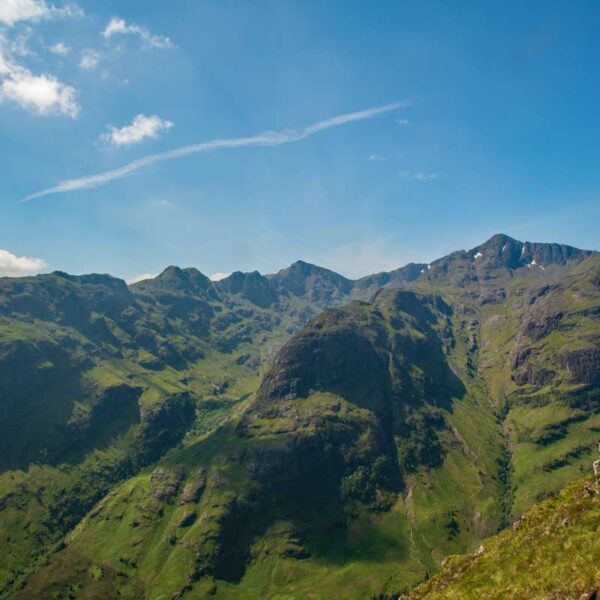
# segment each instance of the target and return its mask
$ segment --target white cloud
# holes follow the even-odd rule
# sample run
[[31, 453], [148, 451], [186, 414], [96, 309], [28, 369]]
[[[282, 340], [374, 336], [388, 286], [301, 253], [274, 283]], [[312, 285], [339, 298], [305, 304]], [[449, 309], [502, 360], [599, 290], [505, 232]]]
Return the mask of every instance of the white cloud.
[[379, 154], [371, 154], [370, 156], [369, 154], [368, 160], [376, 162], [381, 162], [385, 161], [385, 157], [383, 155]]
[[21, 21], [36, 21], [50, 19], [83, 16], [83, 11], [75, 4], [70, 4], [58, 9], [52, 5], [47, 4], [44, 0], [0, 0], [0, 23], [10, 27]]
[[435, 173], [429, 173], [421, 171], [417, 171], [413, 172], [408, 170], [403, 170], [399, 172], [399, 176], [403, 178], [412, 178], [418, 181], [428, 181], [435, 180], [439, 178], [439, 174]]
[[150, 279], [154, 279], [157, 275], [158, 274], [146, 273], [140, 273], [142, 274], [137, 274], [133, 276], [130, 278], [126, 279], [126, 284], [131, 285], [138, 282]]
[[172, 122], [160, 119], [157, 115], [147, 116], [143, 114], [138, 114], [133, 120], [131, 124], [121, 128], [117, 128], [113, 126], [108, 126], [109, 132], [100, 136], [100, 140], [108, 142], [118, 146], [135, 144], [140, 142], [146, 138], [157, 138], [161, 132], [169, 129], [173, 126]]
[[216, 272], [209, 276], [210, 281], [219, 281], [224, 279], [230, 276], [231, 274], [232, 273], [224, 272]]
[[[43, 115], [55, 113], [67, 115], [74, 118], [79, 114], [79, 107], [75, 99], [75, 89], [58, 81], [55, 77], [47, 74], [35, 75], [23, 67], [9, 67], [9, 74], [0, 84], [0, 102], [4, 100], [11, 101], [36, 114]], [[0, 59], [0, 73], [2, 73], [2, 64]]]
[[21, 257], [17, 256], [5, 250], [0, 249], [0, 276], [22, 276], [36, 274], [45, 269], [49, 265], [42, 259], [37, 258]]
[[395, 123], [401, 126], [404, 126], [409, 124], [409, 120], [405, 119], [396, 119]]
[[158, 48], [170, 48], [174, 46], [171, 40], [167, 37], [151, 34], [148, 30], [135, 24], [128, 24], [125, 20], [118, 18], [112, 18], [104, 29], [103, 34], [104, 38], [108, 40], [115, 35], [135, 35], [151, 46]]
[[81, 58], [79, 63], [79, 67], [85, 70], [89, 70], [93, 69], [98, 65], [100, 57], [99, 53], [97, 51], [88, 48], [83, 50], [81, 54]]
[[70, 51], [70, 48], [63, 43], [61, 42], [60, 42], [53, 45], [48, 48], [51, 53], [61, 56], [67, 55]]
[[64, 84], [49, 74], [36, 75], [26, 68], [16, 63], [11, 57], [9, 45], [0, 34], [0, 104], [4, 101], [10, 101], [35, 114], [41, 115], [52, 114], [64, 114], [75, 118], [80, 110], [76, 101], [74, 88]]
[[21, 200], [23, 202], [53, 194], [97, 187], [107, 183], [127, 176], [143, 168], [156, 163], [186, 157], [193, 154], [209, 152], [220, 149], [259, 146], [276, 146], [301, 141], [310, 137], [315, 134], [333, 127], [364, 120], [399, 109], [407, 105], [406, 101], [394, 103], [352, 113], [345, 114], [299, 129], [287, 129], [279, 131], [267, 131], [253, 136], [236, 138], [218, 139], [178, 148], [162, 153], [145, 156], [118, 168], [94, 175], [65, 180], [54, 186], [32, 194]]

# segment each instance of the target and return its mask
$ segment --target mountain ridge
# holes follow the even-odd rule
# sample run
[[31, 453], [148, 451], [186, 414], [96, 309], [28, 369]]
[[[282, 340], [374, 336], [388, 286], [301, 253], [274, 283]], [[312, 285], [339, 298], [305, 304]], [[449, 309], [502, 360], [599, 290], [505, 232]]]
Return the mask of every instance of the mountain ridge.
[[[555, 245], [529, 245], [499, 235], [469, 251], [458, 251], [427, 265], [416, 264], [354, 281], [301, 261], [276, 274], [238, 273], [214, 283], [194, 268], [167, 267], [159, 277], [130, 285], [108, 275], [74, 276], [58, 273], [26, 278], [0, 278], [0, 433], [0, 523], [11, 551], [0, 559], [0, 596], [7, 596], [38, 573], [38, 560], [77, 561], [71, 552], [55, 554], [53, 546], [82, 527], [82, 558], [92, 547], [98, 524], [86, 517], [101, 498], [112, 497], [103, 538], [111, 552], [90, 569], [105, 569], [107, 584], [126, 593], [117, 573], [125, 568], [134, 586], [148, 583], [128, 562], [159, 568], [123, 549], [131, 543], [176, 562], [189, 544], [147, 545], [134, 538], [139, 526], [115, 530], [124, 493], [134, 494], [144, 515], [148, 489], [192, 491], [156, 505], [166, 516], [150, 517], [147, 526], [166, 533], [181, 521], [197, 551], [187, 584], [167, 568], [161, 585], [171, 592], [191, 585], [182, 597], [193, 599], [214, 586], [226, 597], [269, 597], [286, 589], [291, 597], [304, 597], [307, 587], [323, 587], [323, 598], [344, 586], [342, 565], [348, 560], [356, 585], [344, 590], [361, 598], [383, 590], [405, 590], [439, 567], [443, 555], [469, 551], [488, 535], [578, 475], [589, 457], [590, 442], [600, 429], [597, 412], [600, 365], [599, 253]], [[312, 475], [299, 467], [302, 460], [327, 477], [313, 492], [313, 504], [326, 499], [334, 517], [328, 524], [303, 509], [302, 488]], [[238, 545], [233, 532], [258, 513], [257, 528]], [[287, 580], [271, 587], [263, 573], [285, 569]], [[371, 571], [359, 548], [366, 548], [381, 571]], [[290, 484], [297, 492], [293, 498], [280, 494]], [[287, 531], [283, 547], [273, 531]], [[132, 502], [131, 524], [140, 519]], [[320, 525], [332, 533], [314, 537]]]

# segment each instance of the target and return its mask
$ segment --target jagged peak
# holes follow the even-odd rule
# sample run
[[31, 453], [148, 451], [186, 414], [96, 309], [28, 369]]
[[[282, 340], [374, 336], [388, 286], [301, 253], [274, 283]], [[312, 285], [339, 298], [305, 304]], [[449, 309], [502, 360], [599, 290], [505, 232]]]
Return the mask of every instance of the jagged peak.
[[342, 280], [351, 281], [334, 271], [302, 260], [297, 260], [289, 266], [280, 270], [276, 273], [267, 275], [268, 279], [278, 279], [291, 274], [298, 275], [302, 275], [306, 277], [313, 275], [322, 275], [330, 277], [334, 277]]
[[232, 294], [238, 294], [253, 303], [264, 308], [271, 306], [277, 299], [277, 293], [268, 278], [264, 276], [257, 271], [247, 272], [236, 271], [227, 277], [213, 284], [220, 292], [224, 292]]
[[550, 264], [563, 264], [568, 260], [585, 258], [593, 253], [592, 251], [584, 250], [569, 245], [554, 243], [519, 241], [505, 234], [496, 234], [487, 241], [467, 252], [475, 259], [484, 258], [500, 260], [506, 266], [513, 269], [528, 266], [542, 266]]
[[132, 285], [133, 289], [150, 289], [154, 288], [169, 289], [174, 291], [187, 292], [204, 291], [210, 288], [212, 284], [209, 278], [194, 267], [184, 268], [172, 265], [165, 268], [155, 279], [144, 280]]

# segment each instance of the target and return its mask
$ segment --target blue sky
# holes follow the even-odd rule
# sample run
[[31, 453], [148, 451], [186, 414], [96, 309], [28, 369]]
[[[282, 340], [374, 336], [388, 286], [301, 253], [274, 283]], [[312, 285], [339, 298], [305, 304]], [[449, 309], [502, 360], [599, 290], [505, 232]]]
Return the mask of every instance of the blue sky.
[[[412, 260], [428, 261], [456, 249], [473, 247], [498, 231], [530, 241], [555, 241], [599, 250], [600, 202], [600, 4], [596, 2], [410, 2], [334, 0], [261, 1], [143, 0], [64, 3], [60, 0], [0, 0], [0, 274], [25, 274], [49, 269], [75, 273], [108, 272], [126, 278], [157, 273], [167, 265], [194, 266], [207, 274], [237, 270], [272, 272], [302, 258], [353, 277], [397, 267]], [[148, 164], [117, 179], [104, 175], [90, 183], [85, 177], [114, 171], [135, 160], [214, 140], [227, 140], [223, 146]]]

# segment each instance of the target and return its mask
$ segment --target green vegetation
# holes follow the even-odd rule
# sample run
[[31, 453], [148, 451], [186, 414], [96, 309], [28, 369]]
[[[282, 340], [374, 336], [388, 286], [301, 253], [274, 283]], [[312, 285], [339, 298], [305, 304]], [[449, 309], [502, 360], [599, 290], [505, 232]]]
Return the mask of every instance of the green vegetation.
[[5, 550], [0, 556], [0, 597], [31, 598], [278, 598], [364, 598], [403, 593], [439, 569], [445, 556], [473, 552], [485, 539], [588, 470], [600, 425], [598, 413], [600, 360], [599, 256], [558, 245], [526, 244], [497, 235], [475, 250], [457, 252], [430, 265], [416, 265], [352, 282], [332, 272], [300, 262], [272, 276], [240, 273], [214, 284], [196, 270], [170, 267], [158, 277], [129, 287], [110, 276], [58, 274], [0, 281], [0, 533]]
[[554, 497], [536, 506], [525, 514], [509, 529], [486, 541], [476, 553], [466, 556], [453, 556], [446, 559], [441, 572], [406, 596], [407, 600], [477, 599], [481, 598], [525, 600], [593, 597], [600, 586], [600, 538], [597, 533], [600, 520], [600, 488], [588, 478], [571, 484]]

